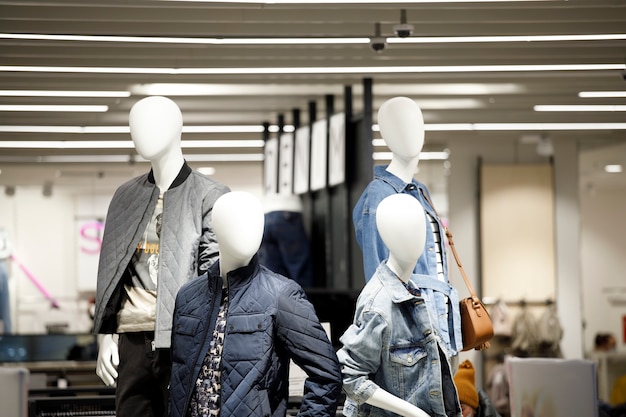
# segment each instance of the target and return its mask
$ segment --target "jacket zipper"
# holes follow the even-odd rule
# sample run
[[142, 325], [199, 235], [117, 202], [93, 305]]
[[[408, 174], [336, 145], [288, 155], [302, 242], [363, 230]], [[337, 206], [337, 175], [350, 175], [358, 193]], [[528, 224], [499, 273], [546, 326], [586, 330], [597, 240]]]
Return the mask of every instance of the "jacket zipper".
[[[185, 399], [185, 404], [182, 410], [183, 411], [182, 416], [186, 416], [188, 409], [194, 390], [195, 385], [194, 378], [197, 379], [197, 375], [195, 373], [196, 364], [198, 360], [204, 349], [200, 349], [198, 353], [194, 359], [193, 365], [193, 369], [189, 376], [188, 385], [189, 388], [188, 393]], [[210, 327], [210, 322], [207, 321], [202, 337], [204, 347], [207, 342], [206, 337], [207, 339], [207, 334]], [[215, 302], [216, 297], [213, 297], [212, 302], [208, 311], [211, 312], [210, 316], [212, 319], [212, 311], [214, 310]], [[213, 290], [210, 287], [208, 290], [209, 291]], [[219, 296], [221, 300], [221, 291]]]

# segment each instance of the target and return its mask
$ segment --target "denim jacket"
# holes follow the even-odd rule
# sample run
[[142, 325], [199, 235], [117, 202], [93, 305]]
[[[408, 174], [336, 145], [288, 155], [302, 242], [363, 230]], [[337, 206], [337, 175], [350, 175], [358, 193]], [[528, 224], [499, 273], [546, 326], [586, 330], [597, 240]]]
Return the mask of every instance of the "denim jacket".
[[[343, 346], [337, 353], [342, 369], [343, 388], [347, 396], [343, 411], [347, 417], [358, 417], [391, 416], [396, 414], [365, 403], [378, 388], [382, 389], [422, 409], [431, 416], [444, 417], [461, 417], [460, 405], [453, 381], [450, 363], [445, 355], [424, 298], [420, 295], [412, 295], [383, 261], [361, 293], [357, 302], [354, 321], [339, 339]], [[411, 278], [411, 286], [418, 287]]]
[[[370, 278], [381, 262], [388, 257], [389, 251], [379, 235], [376, 224], [376, 209], [378, 205], [385, 197], [397, 193], [404, 193], [414, 196], [422, 205], [425, 211], [431, 216], [436, 219], [443, 236], [444, 227], [425, 197], [430, 195], [425, 185], [415, 180], [410, 183], [406, 183], [386, 170], [387, 166], [375, 166], [374, 171], [374, 180], [370, 182], [360, 197], [352, 212], [357, 241], [362, 250], [366, 280]], [[445, 244], [441, 244], [441, 255], [443, 259], [443, 272], [446, 279], [443, 283], [437, 276], [437, 257], [434, 237], [432, 233], [427, 233], [424, 252], [417, 262], [414, 271], [415, 277], [424, 297], [430, 301], [429, 305], [433, 317], [437, 317], [439, 332], [448, 356], [455, 356], [462, 348], [462, 341], [458, 292], [448, 281], [447, 258]]]

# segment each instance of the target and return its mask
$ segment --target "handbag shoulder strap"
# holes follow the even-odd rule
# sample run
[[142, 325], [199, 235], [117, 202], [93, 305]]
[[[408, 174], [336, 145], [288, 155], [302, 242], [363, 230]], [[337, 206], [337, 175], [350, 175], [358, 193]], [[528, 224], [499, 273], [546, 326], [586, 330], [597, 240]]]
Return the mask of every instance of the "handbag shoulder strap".
[[[443, 225], [445, 233], [447, 238], [454, 257], [461, 274], [469, 291], [471, 298], [475, 301], [479, 301], [479, 300], [465, 272], [457, 252], [455, 246], [452, 233], [446, 225]], [[432, 208], [436, 215], [440, 218], [436, 209], [434, 205], [429, 197], [426, 193], [422, 193]]]

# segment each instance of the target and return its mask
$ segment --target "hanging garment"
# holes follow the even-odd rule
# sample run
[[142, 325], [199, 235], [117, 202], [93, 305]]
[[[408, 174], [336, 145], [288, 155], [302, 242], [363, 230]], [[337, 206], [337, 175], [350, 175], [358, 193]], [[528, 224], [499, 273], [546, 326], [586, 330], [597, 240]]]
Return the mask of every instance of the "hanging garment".
[[511, 320], [511, 316], [508, 308], [505, 302], [501, 299], [490, 309], [490, 314], [494, 328], [494, 335], [498, 336], [511, 337], [511, 329], [512, 325]]
[[544, 357], [553, 357], [557, 358], [563, 356], [561, 350], [560, 345], [563, 335], [563, 330], [557, 312], [556, 304], [552, 302], [549, 302], [546, 309], [539, 318], [538, 322], [538, 349], [537, 356]]
[[522, 304], [522, 308], [513, 321], [511, 332], [512, 342], [511, 344], [512, 352], [515, 356], [524, 357], [530, 357], [535, 356], [539, 343], [537, 322], [534, 316], [527, 308], [525, 304]]

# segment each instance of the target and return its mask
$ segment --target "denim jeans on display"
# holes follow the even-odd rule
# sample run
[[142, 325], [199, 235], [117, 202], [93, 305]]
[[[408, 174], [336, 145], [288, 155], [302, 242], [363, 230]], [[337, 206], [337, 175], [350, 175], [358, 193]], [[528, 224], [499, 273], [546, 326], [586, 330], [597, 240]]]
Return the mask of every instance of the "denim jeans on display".
[[279, 211], [270, 211], [265, 214], [265, 225], [263, 238], [259, 253], [260, 263], [273, 271], [296, 281], [304, 288], [313, 287], [313, 274], [310, 250], [310, 243], [304, 227], [302, 213], [291, 211]]

